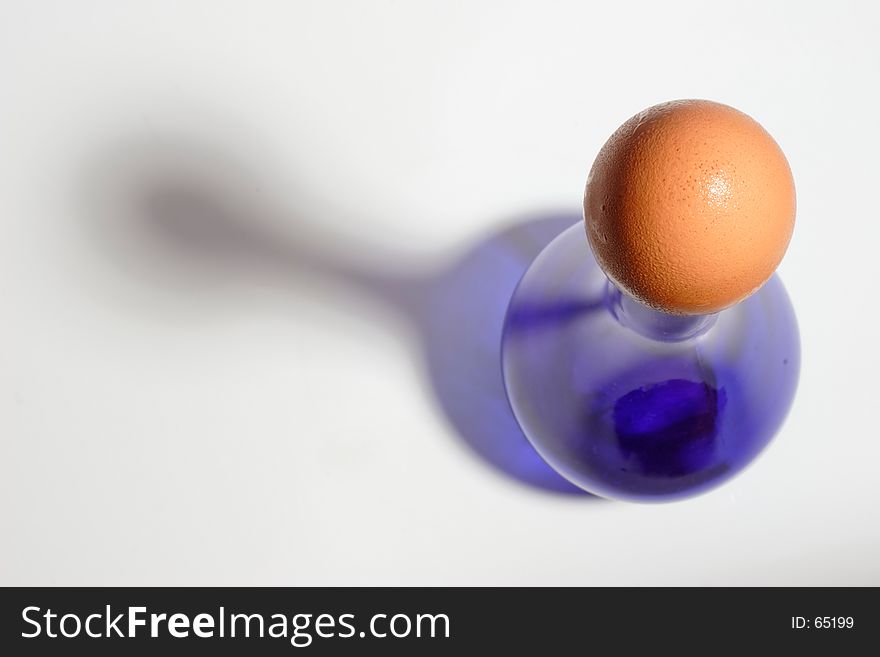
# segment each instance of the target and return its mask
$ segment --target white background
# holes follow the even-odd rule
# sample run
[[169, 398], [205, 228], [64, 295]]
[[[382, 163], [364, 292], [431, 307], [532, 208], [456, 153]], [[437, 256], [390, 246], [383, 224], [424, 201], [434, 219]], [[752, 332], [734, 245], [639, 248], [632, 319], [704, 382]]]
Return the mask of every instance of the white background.
[[[877, 286], [880, 17], [875, 3], [539, 2], [46, 2], [1, 0], [0, 19], [0, 580], [4, 584], [263, 584], [880, 584]], [[707, 495], [671, 505], [628, 505], [551, 492], [516, 480], [481, 457], [457, 431], [429, 377], [418, 296], [484, 240], [535, 217], [577, 213], [587, 171], [600, 145], [623, 120], [648, 105], [680, 97], [704, 97], [732, 104], [757, 118], [778, 139], [792, 164], [798, 189], [798, 224], [781, 272], [798, 314], [803, 348], [802, 376], [794, 408], [776, 441], [746, 473]], [[449, 330], [467, 333], [467, 318], [446, 298]], [[154, 224], [181, 215], [183, 226]]]

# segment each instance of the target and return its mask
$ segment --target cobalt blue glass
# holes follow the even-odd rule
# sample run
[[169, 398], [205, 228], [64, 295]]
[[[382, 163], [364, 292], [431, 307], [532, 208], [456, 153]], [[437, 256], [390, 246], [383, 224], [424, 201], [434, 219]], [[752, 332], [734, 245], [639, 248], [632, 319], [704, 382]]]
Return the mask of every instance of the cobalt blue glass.
[[502, 341], [502, 363], [505, 386], [515, 415], [532, 445], [549, 465], [577, 486], [602, 497], [641, 502], [673, 500], [705, 492], [740, 472], [766, 447], [781, 425], [794, 398], [800, 363], [799, 336], [794, 312], [780, 279], [775, 275], [747, 300], [714, 315], [696, 316], [671, 315], [649, 308], [614, 287], [596, 263], [581, 223], [564, 231], [535, 260], [518, 285], [507, 312]]

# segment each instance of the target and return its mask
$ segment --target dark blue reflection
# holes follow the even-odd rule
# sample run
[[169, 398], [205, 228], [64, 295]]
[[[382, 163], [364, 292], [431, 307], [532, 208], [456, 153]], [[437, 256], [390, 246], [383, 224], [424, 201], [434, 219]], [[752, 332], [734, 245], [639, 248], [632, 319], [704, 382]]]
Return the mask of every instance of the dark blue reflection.
[[719, 417], [725, 405], [726, 397], [723, 389], [719, 391], [709, 384], [681, 379], [672, 379], [633, 390], [618, 399], [613, 410], [614, 427], [623, 456], [636, 461], [642, 473], [647, 475], [676, 477], [692, 473], [706, 466], [712, 458], [719, 425]]
[[543, 326], [564, 323], [581, 317], [585, 314], [599, 309], [605, 306], [604, 300], [592, 300], [573, 299], [555, 303], [524, 305], [511, 308], [506, 321], [509, 331], [522, 331]]

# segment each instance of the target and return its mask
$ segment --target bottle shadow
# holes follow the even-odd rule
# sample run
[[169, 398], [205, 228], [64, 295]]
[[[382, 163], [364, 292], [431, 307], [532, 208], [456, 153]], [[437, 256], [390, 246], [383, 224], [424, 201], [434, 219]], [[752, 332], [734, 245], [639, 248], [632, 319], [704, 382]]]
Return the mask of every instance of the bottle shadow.
[[203, 143], [163, 143], [125, 143], [104, 154], [88, 170], [81, 189], [83, 214], [91, 241], [120, 265], [182, 294], [193, 280], [216, 282], [219, 278], [299, 289], [304, 285], [312, 295], [324, 282], [379, 302], [414, 326], [419, 339], [423, 370], [441, 410], [463, 444], [491, 468], [518, 482], [546, 492], [597, 499], [564, 479], [543, 461], [525, 437], [512, 412], [504, 388], [500, 363], [501, 337], [507, 305], [520, 278], [539, 252], [566, 228], [581, 220], [577, 212], [548, 213], [520, 219], [462, 249], [439, 266], [418, 264], [416, 257], [337, 230], [338, 225], [364, 225], [358, 221], [319, 221], [314, 203], [284, 204], [281, 195], [267, 193], [265, 182], [235, 158]]

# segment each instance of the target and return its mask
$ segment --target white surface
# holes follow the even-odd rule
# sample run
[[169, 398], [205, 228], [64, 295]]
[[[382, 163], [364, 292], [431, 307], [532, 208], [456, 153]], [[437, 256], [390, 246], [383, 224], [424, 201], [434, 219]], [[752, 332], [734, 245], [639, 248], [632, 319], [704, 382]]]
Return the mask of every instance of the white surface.
[[[878, 191], [880, 20], [875, 3], [397, 2], [0, 2], [0, 314], [0, 584], [880, 584], [880, 433], [877, 429]], [[648, 105], [678, 97], [705, 97], [732, 104], [757, 117], [780, 142], [793, 165], [799, 194], [798, 225], [781, 273], [797, 310], [803, 346], [803, 370], [796, 403], [781, 434], [759, 461], [730, 484], [691, 501], [655, 507], [609, 503], [550, 493], [515, 482], [482, 461], [456, 436], [426, 378], [417, 326], [341, 276], [309, 264], [309, 254], [361, 271], [409, 273], [439, 270], [493, 232], [526, 216], [561, 210], [577, 211], [587, 170], [602, 142], [624, 119]], [[222, 196], [205, 200], [297, 243], [306, 265], [285, 269], [204, 254], [154, 245], [136, 227], [140, 186], [156, 179]]]

